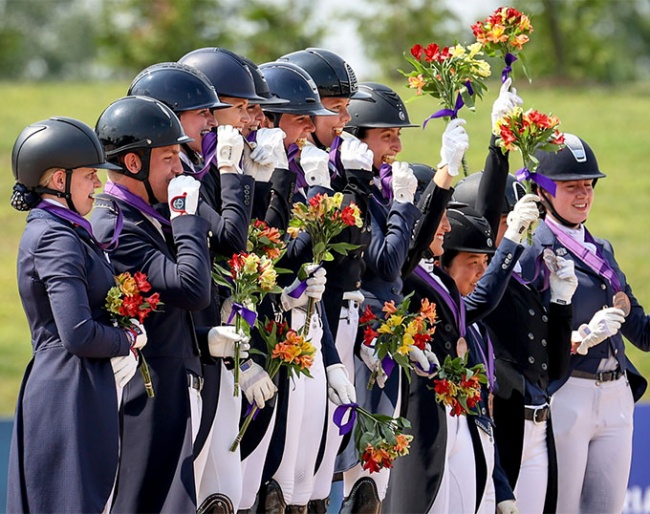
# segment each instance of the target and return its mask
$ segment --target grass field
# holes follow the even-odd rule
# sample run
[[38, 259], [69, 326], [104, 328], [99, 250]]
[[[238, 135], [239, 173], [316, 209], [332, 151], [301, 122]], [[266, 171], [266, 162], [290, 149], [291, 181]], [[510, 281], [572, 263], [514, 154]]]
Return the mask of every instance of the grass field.
[[[597, 184], [595, 205], [588, 226], [593, 234], [611, 240], [617, 252], [617, 258], [641, 304], [650, 308], [650, 239], [646, 232], [650, 217], [650, 166], [648, 162], [648, 148], [650, 108], [650, 83], [613, 90], [545, 87], [535, 88], [521, 81], [519, 92], [524, 99], [524, 107], [531, 107], [560, 116], [563, 130], [578, 134], [595, 149], [601, 169], [609, 176]], [[128, 83], [69, 84], [18, 84], [0, 83], [0, 188], [3, 200], [0, 204], [0, 271], [0, 416], [12, 414], [17, 393], [24, 369], [31, 356], [29, 333], [17, 291], [15, 267], [18, 242], [24, 226], [25, 215], [12, 209], [9, 204], [13, 179], [11, 172], [11, 149], [17, 135], [29, 123], [55, 115], [75, 117], [93, 125], [103, 109], [112, 101], [125, 93]], [[478, 103], [476, 113], [461, 111], [467, 122], [471, 146], [466, 157], [471, 172], [482, 169], [489, 137], [491, 104], [498, 92], [498, 85], [494, 84], [483, 101]], [[438, 162], [442, 121], [433, 120], [425, 130], [414, 128], [404, 130], [402, 159], [434, 165]], [[426, 98], [407, 103], [412, 122], [420, 123], [438, 107]], [[650, 357], [632, 347], [629, 352], [632, 360], [646, 377], [650, 377]], [[403, 98], [410, 98], [411, 92], [400, 85], [396, 88]], [[514, 171], [521, 164], [515, 155], [511, 162]]]

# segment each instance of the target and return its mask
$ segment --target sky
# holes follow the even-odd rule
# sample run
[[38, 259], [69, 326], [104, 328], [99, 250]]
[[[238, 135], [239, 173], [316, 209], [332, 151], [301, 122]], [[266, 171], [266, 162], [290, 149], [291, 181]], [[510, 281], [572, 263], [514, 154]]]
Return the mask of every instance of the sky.
[[[351, 65], [360, 81], [376, 79], [376, 71], [369, 64], [367, 59], [363, 54], [361, 45], [352, 23], [340, 22], [332, 25], [332, 30], [323, 43], [324, 47], [341, 55]], [[447, 0], [448, 8], [454, 12], [469, 25], [480, 19], [484, 18], [490, 14], [498, 7], [506, 4], [501, 0]], [[319, 1], [318, 5], [324, 16], [333, 9], [350, 7], [350, 0], [329, 0], [327, 1]]]

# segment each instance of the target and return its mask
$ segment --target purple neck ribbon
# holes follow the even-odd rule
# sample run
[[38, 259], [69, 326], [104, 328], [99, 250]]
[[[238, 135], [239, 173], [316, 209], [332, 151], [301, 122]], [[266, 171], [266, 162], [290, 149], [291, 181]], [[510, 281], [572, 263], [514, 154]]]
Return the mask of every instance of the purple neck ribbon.
[[389, 377], [393, 370], [395, 366], [395, 362], [388, 354], [382, 359], [381, 363], [383, 370], [387, 377]]
[[593, 244], [596, 248], [596, 254], [591, 252], [577, 241], [558, 227], [552, 222], [545, 223], [559, 242], [563, 245], [580, 260], [583, 262], [599, 275], [606, 279], [617, 292], [622, 290], [622, 285], [616, 273], [610, 264], [604, 257], [600, 248], [592, 236], [585, 227], [585, 241]]
[[[491, 339], [486, 331], [485, 339], [479, 330], [473, 325], [469, 328], [476, 339], [476, 343], [480, 353], [482, 361], [485, 363], [488, 382], [489, 391], [494, 392], [495, 381], [494, 360], [494, 348]], [[485, 340], [488, 351], [488, 355], [486, 355], [480, 342], [481, 338]]]
[[554, 181], [547, 177], [543, 175], [536, 172], [530, 172], [525, 166], [516, 172], [516, 178], [518, 182], [522, 182], [525, 180], [531, 180], [547, 191], [548, 191], [551, 196], [555, 197], [556, 191], [556, 185]]
[[417, 265], [413, 273], [423, 280], [435, 290], [451, 311], [454, 317], [460, 336], [465, 337], [467, 327], [466, 324], [466, 311], [464, 302], [461, 297], [459, 306], [450, 293], [433, 277], [420, 265]]
[[[291, 291], [288, 295], [289, 296], [295, 299], [299, 298], [304, 292], [306, 290], [307, 286], [307, 281], [309, 277], [305, 278], [307, 279], [301, 281], [296, 287], [295, 289]], [[323, 266], [320, 263], [319, 266], [312, 271], [312, 274]]]
[[232, 305], [232, 309], [229, 317], [226, 323], [230, 324], [235, 317], [236, 314], [239, 314], [250, 327], [254, 327], [257, 316], [256, 312], [247, 308], [242, 304], [235, 301]]
[[[457, 96], [454, 109], [442, 109], [434, 113], [424, 120], [423, 125], [423, 130], [431, 119], [445, 117], [449, 117], [452, 119], [456, 119], [459, 111], [465, 104], [461, 94], [460, 91]], [[474, 95], [474, 91], [469, 80], [465, 84], [466, 87], [470, 96]]]
[[502, 71], [502, 84], [506, 81], [509, 75], [512, 71], [511, 65], [517, 60], [516, 56], [510, 53], [506, 53], [504, 57], [505, 63], [506, 65]]
[[139, 196], [133, 193], [125, 187], [111, 181], [107, 181], [103, 191], [108, 194], [123, 201], [146, 215], [156, 220], [161, 224], [163, 228], [170, 227], [171, 225], [170, 221], [155, 210], [152, 206]]
[[[357, 416], [356, 409], [359, 405], [356, 403], [352, 403], [348, 404], [343, 404], [337, 407], [334, 412], [333, 416], [333, 420], [335, 424], [339, 427], [339, 435], [343, 436], [351, 431], [354, 425]], [[349, 420], [345, 423], [343, 423], [343, 420], [348, 411], [350, 409], [350, 413]]]
[[304, 172], [301, 167], [297, 161], [299, 155], [301, 150], [296, 143], [291, 143], [287, 151], [288, 157], [289, 169], [295, 173], [296, 173], [296, 181], [295, 192], [297, 192], [302, 188], [306, 188], [308, 185], [304, 175]]
[[202, 169], [194, 174], [193, 177], [198, 180], [202, 180], [205, 175], [209, 170], [213, 161], [216, 165], [217, 131], [212, 130], [204, 135], [201, 142], [202, 153], [204, 160], [204, 165]]
[[341, 137], [337, 135], [334, 139], [330, 147], [329, 153], [329, 157], [330, 169], [334, 170], [332, 178], [333, 178], [339, 174], [339, 170], [344, 170], [341, 160], [340, 155], [340, 147], [343, 141]]
[[93, 242], [102, 250], [109, 251], [116, 249], [118, 245], [118, 240], [122, 229], [123, 219], [122, 213], [119, 205], [115, 204], [118, 214], [115, 228], [113, 236], [109, 243], [101, 243], [94, 236], [90, 222], [78, 213], [62, 206], [45, 201], [42, 201], [35, 207], [49, 212], [58, 217], [82, 228], [87, 232]]
[[390, 202], [393, 198], [392, 183], [392, 164], [382, 163], [379, 169], [379, 178], [381, 186], [381, 193], [384, 199]]

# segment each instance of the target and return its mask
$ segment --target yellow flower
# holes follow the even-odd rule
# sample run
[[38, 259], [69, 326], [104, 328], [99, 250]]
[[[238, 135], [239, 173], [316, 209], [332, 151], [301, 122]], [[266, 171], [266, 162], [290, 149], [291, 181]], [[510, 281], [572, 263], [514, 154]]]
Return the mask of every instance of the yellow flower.
[[[412, 344], [410, 345], [405, 342], [403, 344], [398, 347], [397, 352], [398, 354], [403, 355], [407, 355]], [[406, 342], [406, 337], [405, 340]]]
[[463, 45], [458, 44], [450, 48], [452, 58], [460, 58], [466, 55], [466, 50], [463, 46]]
[[530, 20], [527, 15], [522, 14], [520, 20], [519, 27], [518, 27], [522, 32], [531, 31], [532, 33], [532, 27], [530, 21]]
[[254, 254], [248, 254], [244, 259], [243, 272], [247, 274], [254, 274], [257, 272], [259, 261], [259, 257]]
[[397, 315], [391, 315], [386, 322], [386, 325], [393, 327], [396, 327], [400, 325], [403, 321], [403, 316]]
[[416, 319], [414, 319], [408, 324], [405, 330], [405, 334], [411, 337], [419, 332], [421, 325]]
[[121, 283], [120, 288], [123, 293], [127, 296], [132, 296], [138, 293], [138, 289], [137, 284], [134, 278], [127, 272], [120, 275], [118, 279]]
[[469, 54], [469, 58], [473, 59], [481, 50], [482, 49], [482, 45], [480, 42], [476, 42], [468, 46]]
[[288, 233], [291, 238], [296, 238], [301, 231], [298, 227], [290, 227], [292, 226], [288, 227], [286, 232]]
[[271, 290], [276, 284], [277, 277], [277, 273], [272, 266], [268, 266], [262, 272], [259, 277], [259, 283], [263, 290]]
[[392, 327], [387, 324], [382, 324], [377, 331], [378, 333], [383, 334], [392, 334], [393, 330]]
[[476, 61], [477, 67], [477, 72], [480, 76], [484, 77], [488, 77], [491, 75], [491, 71], [490, 66], [486, 61]]

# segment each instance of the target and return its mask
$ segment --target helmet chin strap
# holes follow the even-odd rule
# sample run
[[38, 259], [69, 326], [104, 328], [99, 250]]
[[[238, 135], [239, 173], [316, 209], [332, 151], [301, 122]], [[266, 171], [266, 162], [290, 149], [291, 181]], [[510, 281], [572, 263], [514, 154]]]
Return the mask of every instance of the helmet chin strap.
[[79, 214], [72, 200], [71, 193], [71, 185], [72, 175], [73, 169], [65, 169], [66, 175], [65, 189], [63, 192], [58, 190], [46, 187], [37, 187], [33, 190], [40, 194], [44, 193], [53, 195], [59, 198], [64, 199], [69, 209]]
[[574, 223], [570, 222], [560, 215], [555, 208], [550, 200], [546, 195], [546, 191], [542, 188], [538, 188], [538, 193], [541, 199], [542, 204], [553, 216], [553, 217], [563, 225], [569, 228], [578, 228], [582, 224], [586, 222], [586, 217], [582, 222], [578, 223]]

